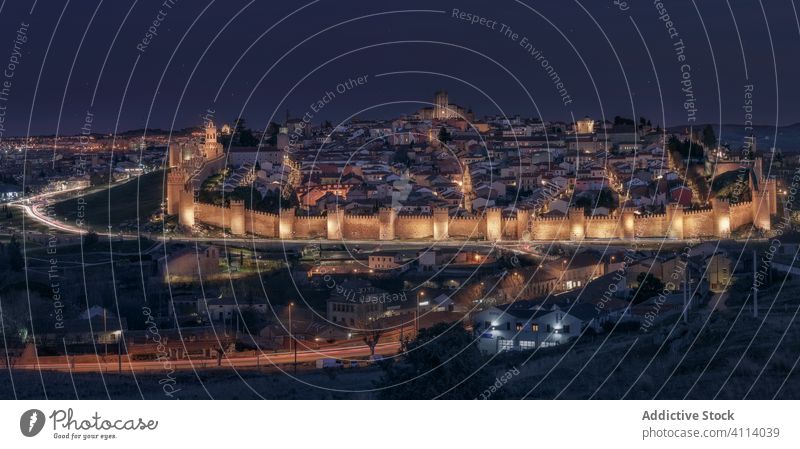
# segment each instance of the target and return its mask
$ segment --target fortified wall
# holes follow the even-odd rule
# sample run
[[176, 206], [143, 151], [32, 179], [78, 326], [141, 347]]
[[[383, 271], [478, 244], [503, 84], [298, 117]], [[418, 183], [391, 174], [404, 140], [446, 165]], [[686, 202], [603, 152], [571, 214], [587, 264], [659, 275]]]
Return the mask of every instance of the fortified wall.
[[381, 208], [376, 215], [352, 215], [339, 208], [322, 216], [310, 216], [299, 214], [293, 209], [276, 214], [247, 210], [242, 201], [231, 201], [229, 208], [197, 202], [194, 194], [204, 176], [224, 165], [224, 157], [218, 156], [207, 160], [203, 166], [191, 171], [184, 166], [173, 168], [167, 178], [167, 214], [178, 215], [180, 225], [189, 228], [201, 223], [225, 229], [236, 236], [251, 235], [270, 238], [292, 239], [367, 240], [486, 240], [490, 241], [547, 240], [622, 239], [667, 237], [673, 239], [700, 238], [728, 238], [733, 230], [751, 224], [756, 228], [767, 231], [771, 229], [771, 218], [778, 210], [775, 179], [751, 179], [752, 201], [731, 205], [727, 200], [713, 199], [710, 207], [702, 209], [685, 209], [677, 204], [670, 204], [662, 214], [641, 214], [627, 208], [611, 216], [585, 216], [583, 208], [570, 208], [565, 217], [535, 217], [528, 212], [519, 210], [512, 216], [503, 216], [501, 208], [489, 208], [479, 215], [451, 217], [447, 208], [435, 208], [431, 214], [413, 215], [398, 214], [393, 208]]
[[640, 215], [628, 209], [610, 216], [586, 216], [582, 208], [571, 208], [565, 218], [534, 217], [526, 211], [518, 211], [516, 215], [504, 217], [500, 208], [488, 208], [484, 214], [464, 217], [450, 217], [445, 209], [435, 209], [431, 215], [400, 215], [392, 208], [383, 208], [375, 215], [351, 215], [340, 209], [332, 211], [324, 216], [305, 216], [292, 209], [276, 214], [247, 210], [242, 201], [231, 201], [229, 208], [197, 202], [190, 191], [184, 190], [180, 196], [178, 215], [180, 224], [189, 227], [201, 223], [229, 230], [232, 235], [253, 235], [261, 237], [289, 239], [372, 240], [487, 240], [491, 241], [542, 240], [625, 239], [657, 237], [667, 237], [673, 239], [698, 238], [725, 238], [730, 236], [732, 230], [752, 223], [759, 229], [770, 230], [769, 197], [763, 194], [764, 203], [756, 201], [731, 205], [725, 200], [712, 200], [712, 207], [696, 210], [685, 209], [672, 203], [663, 214]]

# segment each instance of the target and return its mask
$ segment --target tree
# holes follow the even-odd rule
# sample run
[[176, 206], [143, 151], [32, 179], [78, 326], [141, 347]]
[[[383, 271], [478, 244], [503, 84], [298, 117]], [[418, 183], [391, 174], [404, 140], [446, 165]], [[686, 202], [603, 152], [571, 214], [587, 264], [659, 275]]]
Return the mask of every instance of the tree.
[[660, 279], [649, 273], [643, 272], [637, 276], [637, 280], [639, 287], [635, 292], [631, 302], [634, 304], [638, 304], [657, 295], [663, 291], [664, 285]]
[[616, 126], [624, 125], [628, 125], [633, 126], [635, 123], [633, 119], [631, 119], [619, 116], [615, 116], [613, 124]]
[[273, 146], [277, 145], [277, 137], [280, 131], [280, 126], [276, 123], [270, 122], [266, 129], [266, 143]]
[[452, 141], [452, 137], [451, 135], [444, 126], [442, 126], [439, 131], [438, 135], [438, 139], [441, 143], [446, 144], [451, 141]]
[[83, 238], [83, 242], [84, 246], [88, 247], [93, 245], [97, 243], [99, 239], [97, 233], [93, 231], [90, 231], [84, 235]]
[[382, 389], [378, 395], [383, 399], [430, 399], [440, 396], [444, 399], [474, 399], [494, 381], [488, 371], [482, 369], [484, 357], [477, 348], [474, 338], [461, 327], [445, 323], [439, 323], [428, 329], [422, 329], [416, 339], [407, 344], [407, 352], [403, 361], [383, 367], [386, 372], [375, 385]]
[[371, 356], [375, 354], [375, 349], [384, 331], [378, 324], [375, 320], [369, 320], [369, 323], [364, 323], [360, 326], [363, 330], [362, 331], [362, 338], [365, 344], [369, 347]]
[[246, 120], [240, 117], [236, 122], [233, 132], [232, 141], [235, 146], [256, 146], [259, 142], [250, 129], [246, 127]]
[[5, 248], [6, 256], [8, 264], [12, 271], [20, 271], [24, 268], [25, 262], [18, 242], [16, 236], [14, 236], [9, 243]]

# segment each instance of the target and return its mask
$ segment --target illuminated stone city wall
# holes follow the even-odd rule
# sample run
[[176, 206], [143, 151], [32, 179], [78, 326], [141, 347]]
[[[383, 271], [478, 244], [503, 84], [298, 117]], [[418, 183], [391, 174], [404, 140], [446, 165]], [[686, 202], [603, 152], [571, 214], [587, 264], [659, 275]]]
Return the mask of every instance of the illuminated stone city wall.
[[710, 209], [686, 210], [672, 205], [665, 214], [636, 215], [629, 211], [610, 216], [596, 217], [584, 216], [582, 209], [571, 210], [567, 217], [551, 218], [537, 218], [526, 215], [519, 217], [503, 217], [499, 210], [490, 210], [482, 216], [444, 218], [442, 214], [420, 215], [398, 215], [393, 212], [373, 215], [349, 215], [340, 210], [331, 212], [326, 216], [310, 216], [296, 215], [296, 210], [286, 210], [279, 215], [246, 210], [243, 203], [234, 201], [227, 207], [191, 202], [192, 197], [188, 197], [189, 205], [180, 204], [180, 220], [182, 225], [192, 225], [196, 222], [228, 230], [234, 235], [250, 234], [270, 238], [301, 239], [325, 238], [330, 239], [365, 240], [422, 239], [533, 240], [629, 239], [635, 237], [666, 237], [674, 239], [709, 237], [728, 238], [734, 229], [753, 223], [754, 209], [765, 218], [762, 229], [769, 229], [769, 202], [767, 198], [760, 209], [749, 202], [730, 206], [727, 201], [714, 200]]
[[483, 214], [464, 217], [450, 217], [446, 208], [436, 208], [431, 215], [401, 215], [390, 208], [383, 208], [373, 215], [351, 215], [340, 209], [328, 212], [326, 216], [302, 216], [292, 209], [273, 214], [247, 210], [242, 201], [232, 201], [228, 207], [196, 202], [193, 187], [196, 176], [190, 176], [188, 170], [181, 168], [169, 172], [167, 182], [167, 214], [178, 214], [179, 222], [184, 228], [191, 228], [199, 223], [225, 229], [234, 235], [252, 235], [269, 238], [300, 239], [326, 238], [332, 240], [452, 239], [501, 240], [536, 240], [631, 239], [635, 237], [663, 237], [678, 239], [707, 237], [728, 238], [735, 229], [752, 224], [762, 230], [770, 230], [772, 210], [777, 210], [775, 180], [763, 180], [762, 189], [753, 189], [753, 201], [732, 205], [726, 200], [713, 198], [708, 209], [684, 209], [678, 204], [670, 204], [663, 214], [642, 215], [626, 209], [611, 216], [594, 217], [586, 216], [582, 208], [570, 208], [566, 217], [535, 217], [526, 212], [504, 217], [501, 208], [487, 208]]
[[350, 215], [344, 214], [343, 238], [350, 240], [378, 240], [380, 227], [379, 219], [378, 215]]
[[422, 239], [433, 238], [433, 215], [399, 215], [395, 225], [396, 237], [400, 239]]
[[485, 239], [485, 226], [482, 217], [478, 216], [474, 216], [472, 217], [454, 217], [448, 220], [448, 230], [450, 238], [463, 239]]

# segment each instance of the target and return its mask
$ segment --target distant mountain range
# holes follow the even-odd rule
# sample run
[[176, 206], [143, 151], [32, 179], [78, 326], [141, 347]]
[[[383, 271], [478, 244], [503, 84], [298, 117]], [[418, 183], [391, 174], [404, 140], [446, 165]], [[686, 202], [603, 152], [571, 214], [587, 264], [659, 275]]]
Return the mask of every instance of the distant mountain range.
[[[800, 123], [790, 125], [777, 127], [766, 125], [757, 125], [753, 127], [753, 133], [757, 139], [757, 148], [760, 150], [767, 150], [774, 147], [781, 150], [784, 153], [800, 153]], [[728, 144], [731, 149], [737, 149], [741, 147], [747, 134], [742, 125], [736, 124], [723, 124], [720, 132], [720, 125], [713, 125], [717, 137], [721, 139], [721, 144]], [[667, 129], [671, 132], [681, 132], [687, 127], [683, 126], [677, 126]], [[705, 125], [696, 126], [696, 129], [701, 130]]]

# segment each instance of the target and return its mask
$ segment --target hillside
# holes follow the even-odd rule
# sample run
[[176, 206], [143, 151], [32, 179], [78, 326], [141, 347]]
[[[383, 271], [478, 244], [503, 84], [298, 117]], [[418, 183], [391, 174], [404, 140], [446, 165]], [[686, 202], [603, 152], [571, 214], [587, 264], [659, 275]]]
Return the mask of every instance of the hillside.
[[[163, 200], [163, 182], [164, 174], [163, 170], [149, 173], [120, 185], [115, 186], [110, 189], [92, 193], [81, 198], [84, 202], [82, 209], [85, 215], [84, 220], [87, 227], [97, 230], [107, 231], [110, 223], [112, 230], [119, 230], [121, 226], [135, 226], [138, 217], [143, 223], [149, 216], [158, 211]], [[66, 217], [69, 222], [75, 223], [81, 210], [78, 196], [55, 204], [53, 207], [59, 219]]]

